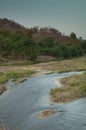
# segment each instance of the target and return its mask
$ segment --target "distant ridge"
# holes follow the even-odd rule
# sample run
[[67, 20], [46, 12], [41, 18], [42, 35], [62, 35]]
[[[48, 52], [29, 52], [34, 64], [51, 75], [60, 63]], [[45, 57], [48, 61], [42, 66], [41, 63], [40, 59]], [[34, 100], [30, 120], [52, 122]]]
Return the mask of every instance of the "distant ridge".
[[69, 36], [66, 36], [63, 34], [58, 30], [51, 27], [38, 28], [40, 27], [36, 26], [38, 27], [28, 28], [27, 28], [23, 26], [18, 23], [15, 22], [15, 21], [5, 18], [0, 18], [0, 31], [9, 31], [13, 33], [15, 33], [19, 31], [20, 32], [24, 34], [25, 35], [29, 34], [28, 35], [28, 36], [31, 35], [34, 40], [39, 41], [43, 40], [44, 38], [49, 37], [53, 38], [56, 42], [64, 43], [68, 43], [69, 41]]
[[21, 25], [12, 20], [5, 18], [0, 18], [0, 31], [4, 30], [14, 32], [20, 31], [20, 32], [24, 33], [30, 31], [28, 29]]

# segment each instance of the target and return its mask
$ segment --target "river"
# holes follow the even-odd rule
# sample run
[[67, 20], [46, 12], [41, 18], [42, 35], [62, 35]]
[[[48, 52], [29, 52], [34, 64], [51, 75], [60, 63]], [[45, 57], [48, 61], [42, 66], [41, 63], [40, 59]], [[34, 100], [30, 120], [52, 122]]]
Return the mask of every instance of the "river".
[[[0, 122], [4, 123], [7, 129], [8, 130], [86, 130], [86, 98], [84, 98], [68, 103], [53, 103], [53, 105], [50, 101], [49, 93], [51, 88], [58, 87], [59, 87], [60, 84], [57, 79], [64, 77], [65, 77], [76, 74], [80, 74], [83, 72], [68, 72], [70, 73], [56, 74], [56, 73], [44, 75], [44, 74], [34, 77], [28, 78], [25, 82], [18, 84], [16, 84], [11, 80], [7, 82], [7, 86], [9, 86], [9, 90], [6, 92], [1, 96], [0, 97]], [[41, 119], [39, 118], [39, 114], [43, 111], [47, 110], [51, 110], [51, 109], [56, 111], [56, 113], [51, 116], [47, 117], [49, 118]]]

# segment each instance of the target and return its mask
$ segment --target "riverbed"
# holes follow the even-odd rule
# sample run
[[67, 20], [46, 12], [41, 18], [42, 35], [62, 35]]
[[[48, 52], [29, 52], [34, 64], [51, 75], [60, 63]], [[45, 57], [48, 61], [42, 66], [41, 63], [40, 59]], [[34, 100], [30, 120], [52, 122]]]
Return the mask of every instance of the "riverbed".
[[[60, 87], [60, 83], [58, 81], [59, 78], [65, 77], [77, 74], [81, 74], [83, 72], [68, 72], [70, 73], [65, 73], [59, 74], [55, 73], [51, 74], [44, 74], [36, 76], [29, 78], [24, 82], [19, 84], [14, 84], [16, 83], [11, 80], [9, 80], [6, 84], [9, 88], [7, 92], [6, 92], [1, 96], [0, 97], [0, 122], [4, 124], [5, 125], [7, 130], [86, 130], [86, 98], [84, 98], [68, 103], [52, 103], [50, 100], [50, 95], [49, 97], [50, 90], [51, 88]], [[54, 110], [55, 112], [54, 114], [46, 118], [42, 119], [39, 118], [40, 113], [48, 110]]]

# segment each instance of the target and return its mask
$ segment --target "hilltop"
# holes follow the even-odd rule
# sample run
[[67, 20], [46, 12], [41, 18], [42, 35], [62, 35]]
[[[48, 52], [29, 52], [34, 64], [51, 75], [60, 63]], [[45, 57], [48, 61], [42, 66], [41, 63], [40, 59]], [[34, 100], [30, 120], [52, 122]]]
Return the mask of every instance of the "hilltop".
[[14, 33], [15, 32], [21, 31], [19, 32], [25, 33], [29, 31], [28, 29], [14, 21], [6, 18], [0, 18], [0, 31], [5, 31], [3, 30], [12, 32]]
[[34, 40], [39, 41], [40, 41], [46, 37], [51, 37], [57, 42], [64, 43], [64, 42], [68, 43], [69, 41], [69, 36], [66, 36], [60, 32], [60, 31], [56, 29], [51, 27], [47, 27], [39, 28], [39, 26], [34, 27], [30, 28], [27, 28], [22, 25], [21, 25], [13, 20], [12, 20], [5, 18], [0, 18], [0, 31], [5, 31], [3, 30], [8, 31], [9, 31], [13, 33], [20, 32], [26, 35], [31, 35], [32, 36]]

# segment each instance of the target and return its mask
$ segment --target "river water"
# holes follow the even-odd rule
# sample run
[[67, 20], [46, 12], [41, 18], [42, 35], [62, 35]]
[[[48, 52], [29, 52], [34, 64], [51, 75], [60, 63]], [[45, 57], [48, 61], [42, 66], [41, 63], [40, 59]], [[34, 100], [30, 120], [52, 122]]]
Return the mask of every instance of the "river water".
[[[7, 129], [8, 130], [86, 130], [86, 98], [83, 98], [70, 103], [66, 103], [62, 104], [58, 103], [53, 103], [53, 105], [50, 101], [49, 93], [51, 88], [58, 87], [59, 87], [60, 84], [57, 79], [64, 77], [65, 77], [76, 74], [80, 74], [83, 72], [68, 72], [70, 73], [57, 74], [53, 74], [41, 75], [34, 77], [29, 78], [24, 82], [20, 84], [16, 84], [10, 80], [7, 84], [9, 86], [9, 90], [6, 92], [1, 96], [0, 97], [0, 122], [2, 122], [6, 125]], [[39, 117], [39, 115], [42, 111], [51, 110], [51, 109], [56, 111], [56, 113], [51, 116], [47, 117], [49, 118], [41, 119]]]

